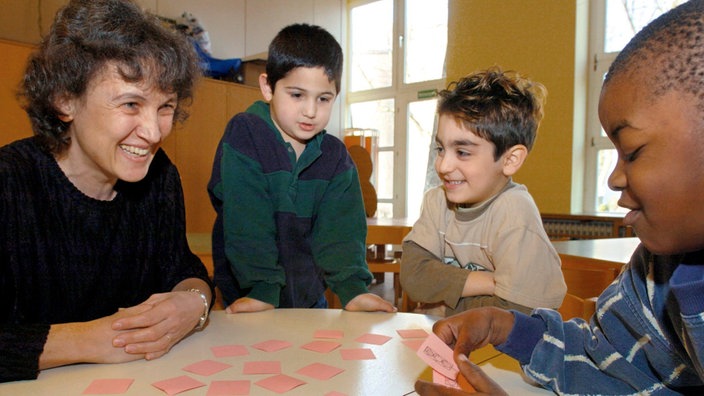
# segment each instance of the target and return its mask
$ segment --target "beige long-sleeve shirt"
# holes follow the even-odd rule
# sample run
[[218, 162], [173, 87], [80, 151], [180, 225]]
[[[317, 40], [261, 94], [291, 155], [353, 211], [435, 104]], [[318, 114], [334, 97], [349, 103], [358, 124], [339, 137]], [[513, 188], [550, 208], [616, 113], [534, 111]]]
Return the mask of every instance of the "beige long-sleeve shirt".
[[[401, 271], [401, 284], [412, 300], [422, 302], [443, 302], [448, 308], [447, 315], [473, 307], [485, 305], [496, 305], [525, 312], [537, 307], [557, 308], [561, 305], [566, 289], [559, 257], [544, 230], [537, 207], [525, 186], [510, 182], [505, 189], [494, 197], [475, 207], [463, 209], [448, 203], [441, 186], [430, 190], [425, 194], [421, 215], [404, 241]], [[495, 296], [461, 297], [467, 277], [472, 270], [484, 270], [493, 272], [495, 283]]]

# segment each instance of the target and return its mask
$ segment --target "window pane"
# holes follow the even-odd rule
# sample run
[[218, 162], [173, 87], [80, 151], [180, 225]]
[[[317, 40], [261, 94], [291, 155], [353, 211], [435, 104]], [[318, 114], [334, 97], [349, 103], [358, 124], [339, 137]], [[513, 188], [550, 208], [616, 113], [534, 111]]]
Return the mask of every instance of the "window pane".
[[600, 150], [598, 154], [597, 173], [597, 199], [596, 204], [598, 212], [619, 212], [626, 213], [625, 209], [618, 206], [617, 202], [620, 196], [620, 193], [612, 190], [607, 186], [609, 176], [615, 167], [618, 157], [617, 153], [615, 149], [609, 149], [607, 150]]
[[377, 207], [376, 217], [379, 218], [393, 218], [393, 204], [389, 203], [379, 203]]
[[428, 161], [430, 150], [431, 139], [434, 128], [435, 114], [437, 99], [428, 100], [409, 103], [407, 125], [408, 130], [407, 169], [407, 217], [414, 219], [419, 216], [428, 170]]
[[405, 42], [404, 43], [405, 53], [404, 68], [405, 72], [404, 81], [410, 83], [440, 79], [444, 77], [444, 67], [447, 38], [448, 5], [446, 0], [406, 0]]
[[621, 50], [635, 34], [651, 21], [670, 9], [685, 2], [687, 0], [670, 0], [666, 1], [658, 0], [607, 0], [606, 5], [605, 37], [604, 48], [604, 52], [616, 52]]
[[378, 157], [378, 163], [374, 167], [376, 171], [378, 183], [376, 186], [378, 199], [386, 199], [390, 200], [393, 199], [393, 187], [394, 151], [380, 151]]
[[356, 7], [351, 10], [350, 19], [350, 90], [354, 92], [391, 86], [392, 82], [393, 22], [393, 2], [389, 0], [380, 0]]
[[352, 103], [349, 107], [351, 123], [351, 127], [365, 129], [374, 129], [379, 132], [378, 147], [392, 147], [394, 144], [394, 99], [383, 99], [381, 100], [364, 102]]

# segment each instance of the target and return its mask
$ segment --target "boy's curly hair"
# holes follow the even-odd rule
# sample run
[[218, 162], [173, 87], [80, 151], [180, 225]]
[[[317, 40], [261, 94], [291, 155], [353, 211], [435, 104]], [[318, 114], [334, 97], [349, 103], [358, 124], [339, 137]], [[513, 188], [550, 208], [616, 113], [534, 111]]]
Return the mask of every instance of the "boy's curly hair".
[[547, 92], [542, 84], [529, 80], [512, 71], [505, 72], [497, 66], [483, 71], [473, 73], [455, 82], [450, 83], [448, 88], [439, 92], [438, 115], [450, 115], [478, 136], [492, 142], [495, 146], [494, 156], [496, 160], [511, 147], [520, 143], [530, 150], [534, 144], [538, 127], [543, 116], [543, 106]]

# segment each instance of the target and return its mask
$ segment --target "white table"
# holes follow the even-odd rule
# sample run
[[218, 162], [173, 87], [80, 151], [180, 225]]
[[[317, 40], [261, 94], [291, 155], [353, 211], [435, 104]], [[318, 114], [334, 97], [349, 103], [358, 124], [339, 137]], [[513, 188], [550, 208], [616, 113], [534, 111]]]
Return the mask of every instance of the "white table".
[[[165, 357], [152, 361], [137, 361], [120, 364], [82, 364], [44, 370], [37, 380], [0, 384], [0, 395], [80, 395], [93, 380], [103, 378], [130, 378], [135, 379], [126, 395], [164, 395], [165, 393], [150, 384], [161, 380], [186, 375], [208, 385], [215, 380], [250, 380], [250, 395], [276, 395], [277, 393], [258, 386], [254, 383], [271, 375], [242, 375], [244, 362], [276, 360], [281, 362], [282, 373], [303, 380], [306, 384], [293, 389], [283, 395], [323, 395], [331, 391], [343, 392], [348, 395], [413, 395], [414, 382], [419, 378], [431, 379], [431, 371], [417, 356], [414, 350], [403, 344], [396, 330], [420, 328], [430, 332], [436, 317], [410, 313], [360, 313], [329, 309], [280, 309], [257, 313], [228, 315], [223, 311], [213, 311], [208, 325], [204, 331], [192, 335], [177, 345]], [[472, 353], [471, 358], [480, 365], [511, 394], [549, 394], [549, 392], [531, 386], [522, 381], [517, 362], [488, 346]], [[336, 341], [342, 344], [340, 348], [326, 354], [302, 349], [301, 346], [315, 340], [314, 331], [323, 329], [342, 330], [345, 337]], [[294, 373], [299, 369], [312, 363], [323, 363], [346, 370], [328, 380], [318, 380]], [[209, 377], [184, 371], [183, 367], [202, 360], [212, 360], [229, 364], [232, 366]], [[345, 348], [370, 348], [376, 356], [376, 360], [342, 360], [339, 350]], [[245, 345], [250, 355], [216, 358], [210, 348], [224, 345]], [[288, 341], [294, 345], [278, 352], [266, 352], [250, 347], [254, 344], [273, 339]], [[367, 333], [382, 334], [393, 338], [382, 345], [364, 344], [354, 340]], [[207, 394], [208, 386], [180, 393], [185, 396]]]

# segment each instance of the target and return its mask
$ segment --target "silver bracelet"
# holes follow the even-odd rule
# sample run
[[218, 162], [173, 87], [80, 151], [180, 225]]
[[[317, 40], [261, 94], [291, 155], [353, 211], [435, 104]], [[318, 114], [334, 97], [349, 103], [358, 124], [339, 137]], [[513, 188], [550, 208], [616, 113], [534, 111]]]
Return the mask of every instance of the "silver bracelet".
[[198, 294], [201, 298], [203, 302], [204, 306], [204, 311], [202, 315], [199, 320], [198, 324], [195, 326], [195, 330], [197, 331], [201, 330], [204, 326], [207, 320], [209, 312], [209, 303], [207, 297], [201, 290], [194, 288], [188, 290], [188, 292], [193, 292]]

